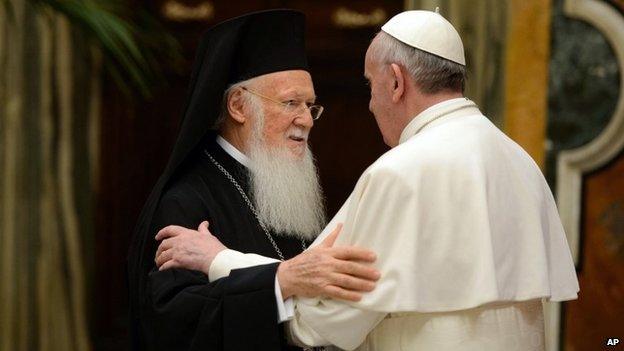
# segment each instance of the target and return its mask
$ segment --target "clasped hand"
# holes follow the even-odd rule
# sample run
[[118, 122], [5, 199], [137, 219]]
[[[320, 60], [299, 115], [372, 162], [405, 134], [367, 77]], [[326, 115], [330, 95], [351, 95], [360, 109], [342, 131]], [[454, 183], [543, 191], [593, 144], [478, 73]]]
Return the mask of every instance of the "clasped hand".
[[[338, 225], [334, 231], [317, 246], [309, 249], [287, 261], [282, 262], [278, 267], [277, 274], [283, 298], [294, 296], [312, 297], [321, 296], [352, 301], [360, 301], [364, 292], [372, 291], [381, 274], [370, 265], [376, 260], [375, 254], [369, 250], [350, 246], [332, 247], [343, 225]], [[228, 249], [208, 230], [208, 222], [202, 222], [197, 230], [171, 225], [160, 230], [156, 236], [156, 240], [161, 241], [156, 253], [155, 262], [159, 270], [178, 268], [201, 271], [208, 275], [210, 267], [215, 257], [223, 250]]]

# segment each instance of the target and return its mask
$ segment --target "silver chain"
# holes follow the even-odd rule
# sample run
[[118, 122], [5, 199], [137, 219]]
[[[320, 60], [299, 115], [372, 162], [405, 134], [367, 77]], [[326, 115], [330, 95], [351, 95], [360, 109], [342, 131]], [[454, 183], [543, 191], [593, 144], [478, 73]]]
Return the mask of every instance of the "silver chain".
[[[284, 262], [285, 258], [282, 253], [274, 239], [260, 218], [259, 214], [246, 194], [242, 188], [236, 180], [220, 163], [216, 161], [210, 153], [206, 150], [203, 151], [211, 161], [230, 181], [236, 188], [254, 215], [268, 239], [277, 253], [279, 258]], [[307, 248], [304, 241], [301, 240], [303, 251]]]

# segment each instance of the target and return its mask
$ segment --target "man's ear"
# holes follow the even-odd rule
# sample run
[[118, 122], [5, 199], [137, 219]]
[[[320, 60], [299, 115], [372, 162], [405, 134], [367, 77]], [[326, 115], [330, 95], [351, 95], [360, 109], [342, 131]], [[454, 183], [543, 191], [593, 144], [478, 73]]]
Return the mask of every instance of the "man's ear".
[[395, 104], [401, 99], [405, 91], [405, 76], [400, 67], [400, 66], [395, 63], [393, 63], [390, 65], [394, 81], [394, 84], [392, 92], [392, 100]]
[[236, 89], [232, 92], [231, 92], [227, 98], [227, 107], [230, 117], [236, 122], [241, 124], [245, 123], [247, 118], [244, 109], [244, 100], [242, 95], [244, 91], [241, 89]]

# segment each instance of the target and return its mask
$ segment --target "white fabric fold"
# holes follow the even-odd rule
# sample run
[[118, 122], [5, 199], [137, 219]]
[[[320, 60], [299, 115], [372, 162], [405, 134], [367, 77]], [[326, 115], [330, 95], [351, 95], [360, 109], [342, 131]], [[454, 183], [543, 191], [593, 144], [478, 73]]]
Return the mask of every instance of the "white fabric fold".
[[294, 310], [294, 305], [293, 298], [289, 298], [284, 300], [281, 292], [281, 288], [279, 282], [278, 276], [276, 274], [275, 281], [275, 289], [276, 301], [278, 312], [278, 323], [282, 323], [292, 319], [294, 316], [295, 311]]
[[[450, 100], [431, 107], [414, 118], [403, 131], [399, 145], [382, 156], [363, 173], [348, 199], [312, 245], [317, 245], [341, 222], [345, 226], [334, 245], [353, 245], [368, 248], [377, 253], [375, 265], [382, 273], [375, 290], [365, 294], [360, 302], [345, 302], [324, 298], [296, 298], [295, 317], [289, 324], [289, 332], [295, 339], [311, 344], [328, 342], [350, 350], [363, 341], [362, 351], [375, 343], [372, 338], [394, 339], [397, 333], [413, 333], [409, 324], [402, 324], [391, 330], [378, 323], [389, 314], [408, 313], [416, 321], [423, 317], [438, 321], [437, 316], [448, 312], [453, 319], [477, 308], [509, 302], [512, 309], [540, 300], [561, 301], [575, 299], [579, 288], [571, 255], [551, 192], [539, 168], [524, 150], [494, 126], [471, 101], [463, 98]], [[530, 330], [542, 330], [539, 324], [519, 321]], [[423, 334], [424, 339], [416, 338], [406, 347], [416, 346], [431, 335]], [[494, 335], [492, 341], [504, 345], [505, 341]], [[238, 261], [230, 265], [242, 264], [246, 259], [235, 257]], [[474, 349], [485, 349], [477, 342]]]
[[363, 173], [350, 197], [313, 245], [317, 245], [339, 222], [345, 225], [335, 245], [353, 245], [369, 248], [379, 255], [375, 264], [382, 274], [375, 290], [353, 305], [359, 309], [382, 312], [440, 312], [468, 309], [496, 301], [521, 301], [543, 298], [554, 301], [575, 299], [579, 288], [569, 249], [551, 192], [539, 168], [525, 151], [493, 125], [470, 100], [461, 98], [446, 101], [430, 108], [412, 120], [402, 133], [400, 145], [387, 152]]
[[[217, 254], [210, 267], [209, 272], [209, 280], [214, 281], [221, 278], [229, 276], [231, 270], [245, 268], [254, 266], [279, 262], [278, 260], [254, 254], [244, 254], [234, 250], [226, 249]], [[294, 303], [292, 298], [283, 300], [281, 289], [277, 275], [275, 276], [275, 292], [278, 316], [278, 324], [290, 320], [294, 317]]]
[[220, 135], [216, 136], [216, 141], [224, 150], [227, 153], [232, 157], [238, 162], [244, 166], [248, 168], [251, 162], [249, 158]]
[[254, 254], [245, 254], [231, 249], [227, 249], [220, 252], [214, 259], [209, 269], [209, 279], [211, 282], [223, 277], [229, 276], [231, 270], [278, 262], [281, 262], [279, 260]]

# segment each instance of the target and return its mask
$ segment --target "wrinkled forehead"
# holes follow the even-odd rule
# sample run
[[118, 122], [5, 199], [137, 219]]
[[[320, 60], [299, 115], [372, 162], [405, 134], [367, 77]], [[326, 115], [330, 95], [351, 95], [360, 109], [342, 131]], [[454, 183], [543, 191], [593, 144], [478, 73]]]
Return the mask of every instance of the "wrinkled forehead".
[[314, 97], [315, 95], [312, 79], [309, 73], [304, 70], [290, 70], [288, 71], [283, 71], [275, 72], [258, 77], [258, 82], [259, 88], [266, 92], [272, 93], [278, 95], [285, 95], [292, 94], [307, 98]]

